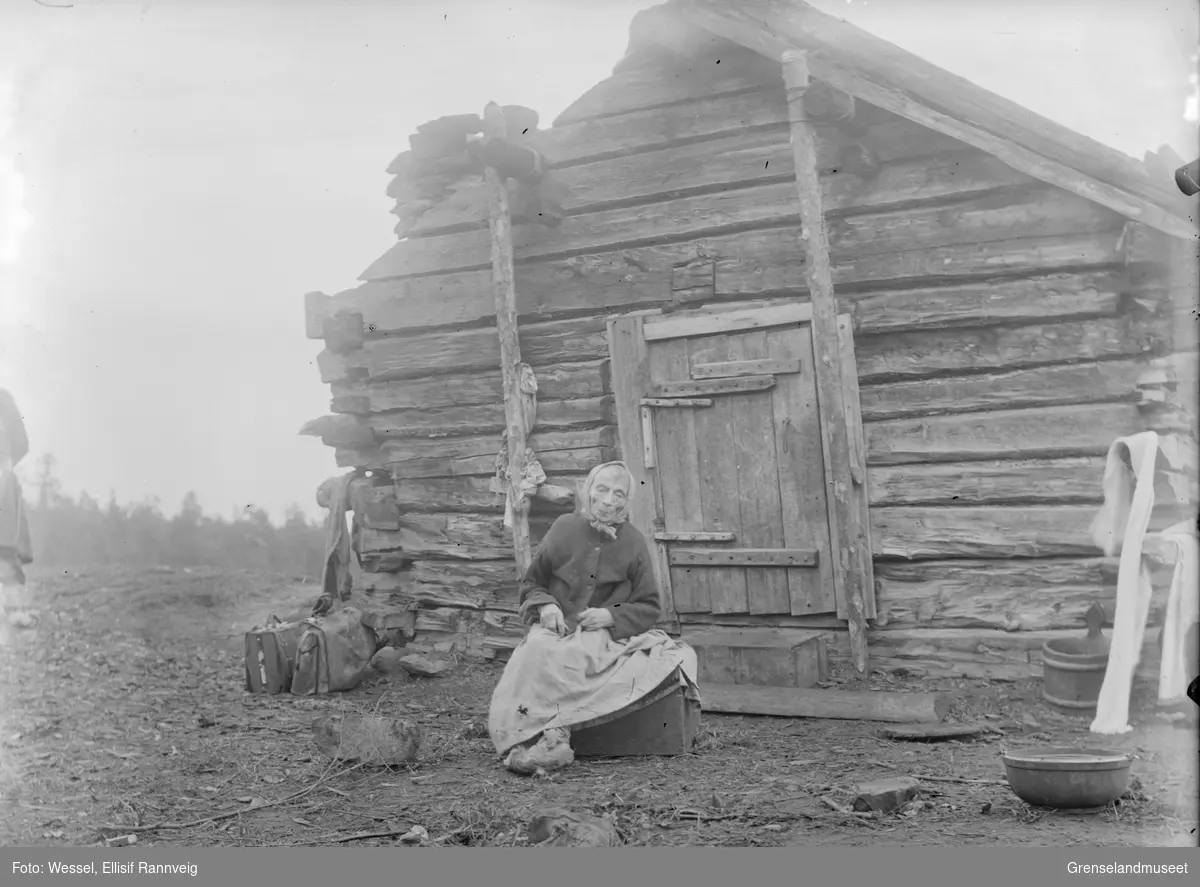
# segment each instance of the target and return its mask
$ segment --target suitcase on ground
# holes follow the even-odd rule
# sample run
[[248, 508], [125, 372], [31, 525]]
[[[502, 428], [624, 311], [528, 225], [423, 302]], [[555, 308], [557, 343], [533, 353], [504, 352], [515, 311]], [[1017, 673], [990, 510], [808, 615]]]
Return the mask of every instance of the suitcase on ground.
[[300, 636], [305, 626], [301, 623], [286, 623], [275, 621], [264, 627], [251, 629], [245, 636], [246, 689], [253, 693], [277, 694], [290, 692]]

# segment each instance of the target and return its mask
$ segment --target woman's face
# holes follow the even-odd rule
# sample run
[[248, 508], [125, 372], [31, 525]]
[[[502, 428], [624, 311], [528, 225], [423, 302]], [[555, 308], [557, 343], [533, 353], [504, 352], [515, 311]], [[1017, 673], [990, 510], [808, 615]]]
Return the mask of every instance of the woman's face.
[[626, 471], [618, 466], [609, 466], [598, 473], [590, 491], [590, 505], [593, 515], [600, 520], [611, 520], [625, 505], [629, 492], [629, 477]]

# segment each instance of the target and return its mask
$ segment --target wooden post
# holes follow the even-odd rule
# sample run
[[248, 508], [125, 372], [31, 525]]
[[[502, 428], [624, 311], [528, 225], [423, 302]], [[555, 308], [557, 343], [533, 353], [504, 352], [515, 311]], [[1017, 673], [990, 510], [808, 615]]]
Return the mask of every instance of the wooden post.
[[[529, 503], [520, 493], [521, 474], [525, 462], [526, 444], [524, 409], [520, 388], [522, 360], [520, 352], [513, 261], [512, 228], [506, 178], [492, 166], [486, 166], [484, 175], [488, 193], [493, 287], [497, 328], [500, 342], [502, 379], [507, 435], [508, 461], [508, 499], [511, 505], [514, 554], [518, 575], [522, 577], [530, 565], [532, 554], [528, 519]], [[503, 114], [493, 103], [484, 113], [485, 135], [489, 138], [504, 138], [506, 134]]]
[[856, 671], [864, 674], [867, 664], [866, 617], [864, 610], [864, 581], [870, 573], [870, 549], [863, 550], [866, 533], [852, 501], [851, 449], [843, 391], [836, 302], [832, 279], [830, 251], [825, 227], [814, 130], [805, 112], [804, 99], [809, 83], [808, 67], [803, 52], [789, 50], [781, 55], [787, 96], [791, 137], [803, 243], [806, 253], [806, 276], [812, 307], [812, 334], [826, 469], [828, 511], [834, 566], [835, 595], [845, 602], [851, 652]]

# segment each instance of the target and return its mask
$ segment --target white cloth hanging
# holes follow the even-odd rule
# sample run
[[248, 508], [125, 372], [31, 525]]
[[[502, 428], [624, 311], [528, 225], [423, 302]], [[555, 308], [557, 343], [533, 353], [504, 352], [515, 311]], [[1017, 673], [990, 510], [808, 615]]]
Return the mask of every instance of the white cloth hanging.
[[1118, 439], [1110, 446], [1103, 479], [1104, 505], [1091, 526], [1093, 541], [1110, 557], [1120, 550], [1116, 602], [1107, 668], [1098, 699], [1096, 713], [1090, 729], [1097, 734], [1116, 734], [1129, 732], [1132, 728], [1128, 722], [1129, 702], [1134, 672], [1140, 658], [1152, 592], [1150, 574], [1142, 558], [1143, 544], [1154, 506], [1154, 476], [1158, 451], [1158, 434], [1150, 431]]
[[1161, 668], [1158, 691], [1159, 703], [1172, 704], [1185, 699], [1190, 676], [1196, 662], [1187, 660], [1186, 639], [1190, 628], [1200, 620], [1200, 541], [1197, 537], [1194, 521], [1184, 521], [1164, 530], [1160, 537], [1174, 547], [1175, 566], [1164, 617]]

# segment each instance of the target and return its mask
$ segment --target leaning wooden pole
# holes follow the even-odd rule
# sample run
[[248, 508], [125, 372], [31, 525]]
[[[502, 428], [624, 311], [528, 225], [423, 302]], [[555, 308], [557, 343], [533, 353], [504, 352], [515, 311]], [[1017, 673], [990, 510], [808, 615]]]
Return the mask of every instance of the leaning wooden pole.
[[852, 501], [851, 446], [843, 388], [837, 319], [837, 305], [833, 287], [830, 251], [825, 224], [814, 129], [805, 108], [805, 97], [810, 81], [804, 52], [788, 51], [782, 55], [803, 245], [806, 252], [806, 276], [812, 308], [812, 329], [819, 408], [822, 418], [829, 522], [834, 563], [835, 592], [845, 603], [851, 652], [856, 672], [866, 673], [867, 651], [864, 582], [870, 572], [862, 563], [865, 528], [861, 527]]
[[[518, 575], [523, 576], [531, 562], [531, 544], [528, 518], [529, 501], [521, 492], [522, 473], [526, 457], [525, 415], [520, 386], [522, 371], [514, 277], [512, 225], [506, 177], [493, 166], [487, 165], [484, 173], [489, 199], [489, 221], [491, 240], [492, 279], [494, 294], [496, 321], [500, 345], [502, 382], [507, 434], [508, 466], [508, 500], [511, 511], [514, 554]], [[494, 103], [484, 112], [485, 137], [503, 139], [507, 134], [503, 115]]]

